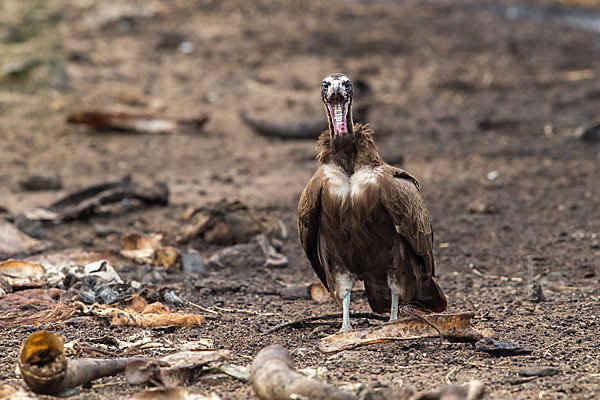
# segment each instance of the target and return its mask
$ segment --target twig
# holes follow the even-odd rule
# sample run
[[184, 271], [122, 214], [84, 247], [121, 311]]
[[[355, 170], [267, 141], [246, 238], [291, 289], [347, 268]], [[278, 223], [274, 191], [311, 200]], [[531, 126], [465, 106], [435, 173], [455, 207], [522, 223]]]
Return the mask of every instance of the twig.
[[467, 361], [463, 361], [463, 364], [466, 364], [478, 367], [496, 368], [505, 369], [512, 369], [512, 367], [496, 365], [492, 365], [481, 363], [471, 362]]
[[483, 278], [492, 279], [499, 279], [505, 281], [511, 281], [522, 282], [524, 278], [516, 277], [509, 277], [498, 275], [488, 274], [484, 274], [480, 271], [474, 268], [472, 268], [472, 272], [477, 275]]
[[440, 337], [440, 341], [439, 345], [442, 346], [444, 337], [440, 329], [436, 326], [430, 322], [426, 320], [423, 316], [416, 313], [409, 309], [412, 306], [406, 305], [406, 307], [404, 307], [403, 312], [405, 312], [411, 316], [421, 320], [428, 325], [435, 329], [438, 333]]
[[[281, 324], [262, 334], [263, 335], [267, 335], [288, 327], [301, 327], [304, 323], [314, 321], [325, 319], [337, 319], [342, 318], [342, 313], [335, 313], [333, 314], [324, 314], [326, 315], [308, 317], [304, 318]], [[356, 318], [368, 318], [387, 321], [388, 317], [372, 313], [351, 313], [349, 317]]]
[[275, 313], [271, 313], [269, 312], [263, 313], [256, 311], [244, 309], [240, 309], [224, 308], [216, 306], [212, 306], [216, 309], [220, 311], [236, 313], [236, 312], [243, 313], [260, 316], [272, 316], [276, 315]]
[[197, 308], [203, 311], [217, 315], [221, 316], [219, 315], [222, 315], [216, 311], [212, 310], [209, 309], [194, 303], [188, 300], [188, 303], [192, 306]]
[[448, 373], [447, 375], [446, 373], [445, 379], [447, 383], [447, 384], [451, 384], [450, 377], [458, 368], [459, 367], [453, 367]]

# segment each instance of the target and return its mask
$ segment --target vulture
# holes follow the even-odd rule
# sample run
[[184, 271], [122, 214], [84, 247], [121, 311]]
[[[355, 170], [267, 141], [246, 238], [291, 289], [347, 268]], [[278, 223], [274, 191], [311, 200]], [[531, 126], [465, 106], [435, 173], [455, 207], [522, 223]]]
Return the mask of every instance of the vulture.
[[321, 134], [318, 140], [318, 168], [307, 184], [300, 198], [298, 208], [298, 230], [303, 249], [314, 270], [335, 301], [344, 310], [341, 331], [350, 330], [350, 295], [355, 280], [363, 280], [370, 308], [377, 313], [390, 312], [390, 322], [398, 319], [399, 304], [409, 304], [434, 312], [446, 310], [447, 302], [445, 295], [434, 279], [433, 232], [428, 212], [421, 194], [419, 182], [407, 172], [383, 162], [372, 138], [373, 131], [366, 125], [352, 122], [353, 84], [346, 75], [337, 73], [325, 77], [321, 85], [321, 94], [330, 128]]

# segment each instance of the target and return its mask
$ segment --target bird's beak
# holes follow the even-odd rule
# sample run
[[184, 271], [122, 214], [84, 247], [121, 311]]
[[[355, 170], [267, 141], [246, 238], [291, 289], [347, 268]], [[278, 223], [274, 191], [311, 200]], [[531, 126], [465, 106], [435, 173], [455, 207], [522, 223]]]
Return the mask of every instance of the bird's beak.
[[334, 135], [350, 133], [348, 125], [350, 98], [349, 93], [340, 82], [333, 82], [325, 94], [325, 103], [332, 125]]

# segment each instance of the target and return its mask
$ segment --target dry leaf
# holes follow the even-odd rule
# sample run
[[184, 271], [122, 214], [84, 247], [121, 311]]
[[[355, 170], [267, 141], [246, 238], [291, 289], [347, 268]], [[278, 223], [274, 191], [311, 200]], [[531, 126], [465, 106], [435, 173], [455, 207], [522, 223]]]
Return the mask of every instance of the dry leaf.
[[95, 304], [91, 306], [87, 306], [82, 303], [79, 304], [85, 314], [89, 314], [97, 316], [107, 320], [111, 325], [120, 326], [159, 327], [170, 326], [189, 327], [200, 326], [205, 322], [205, 318], [199, 315], [191, 314], [171, 313], [167, 307], [159, 303], [155, 303], [145, 306], [143, 310], [139, 311], [143, 303], [137, 300], [136, 305], [137, 310], [130, 308], [125, 309], [125, 310], [110, 306]]
[[12, 256], [29, 254], [45, 250], [50, 246], [49, 243], [35, 239], [22, 232], [12, 224], [7, 221], [0, 220], [0, 254], [8, 257]]
[[356, 329], [340, 332], [320, 339], [318, 346], [320, 350], [326, 353], [335, 352], [373, 343], [394, 340], [404, 340], [437, 337], [441, 334], [430, 325], [435, 325], [443, 335], [452, 341], [467, 342], [475, 342], [481, 339], [482, 335], [471, 327], [470, 322], [473, 317], [473, 313], [461, 313], [459, 314], [435, 314], [425, 315], [421, 318], [415, 317], [405, 318], [377, 326], [364, 329]]
[[329, 292], [321, 282], [317, 282], [312, 285], [310, 289], [310, 294], [313, 300], [314, 300], [318, 303], [325, 303], [331, 300], [331, 296]]
[[17, 260], [7, 260], [0, 263], [0, 274], [13, 289], [35, 288], [42, 286], [45, 275], [45, 269], [40, 264]]

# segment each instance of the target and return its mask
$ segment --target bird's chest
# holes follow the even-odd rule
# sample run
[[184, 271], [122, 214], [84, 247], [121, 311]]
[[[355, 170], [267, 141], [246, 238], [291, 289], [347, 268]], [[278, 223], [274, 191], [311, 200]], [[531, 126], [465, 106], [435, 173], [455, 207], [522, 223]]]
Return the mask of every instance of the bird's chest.
[[383, 173], [381, 167], [363, 167], [350, 176], [346, 174], [344, 170], [334, 165], [327, 164], [322, 166], [325, 179], [322, 198], [322, 215], [326, 218], [325, 224], [329, 225], [329, 230], [337, 231], [337, 233], [357, 237], [354, 233], [358, 230], [362, 231], [377, 223], [378, 213], [381, 209], [380, 192], [380, 181]]
[[389, 238], [394, 229], [393, 225], [382, 204], [380, 194], [384, 178], [383, 172], [380, 167], [358, 169], [353, 175], [349, 176], [342, 170], [334, 166], [324, 165], [323, 170], [325, 178], [321, 200], [321, 230], [322, 238], [330, 252], [341, 258], [338, 260], [347, 266], [355, 261], [364, 265], [363, 258], [373, 259], [378, 256], [375, 252], [385, 252], [390, 247]]
[[379, 183], [379, 179], [382, 175], [382, 171], [381, 167], [363, 167], [350, 176], [341, 168], [332, 164], [326, 164], [321, 167], [325, 178], [325, 183], [324, 187], [327, 195], [333, 203], [356, 203], [364, 197], [372, 192], [377, 190]]

